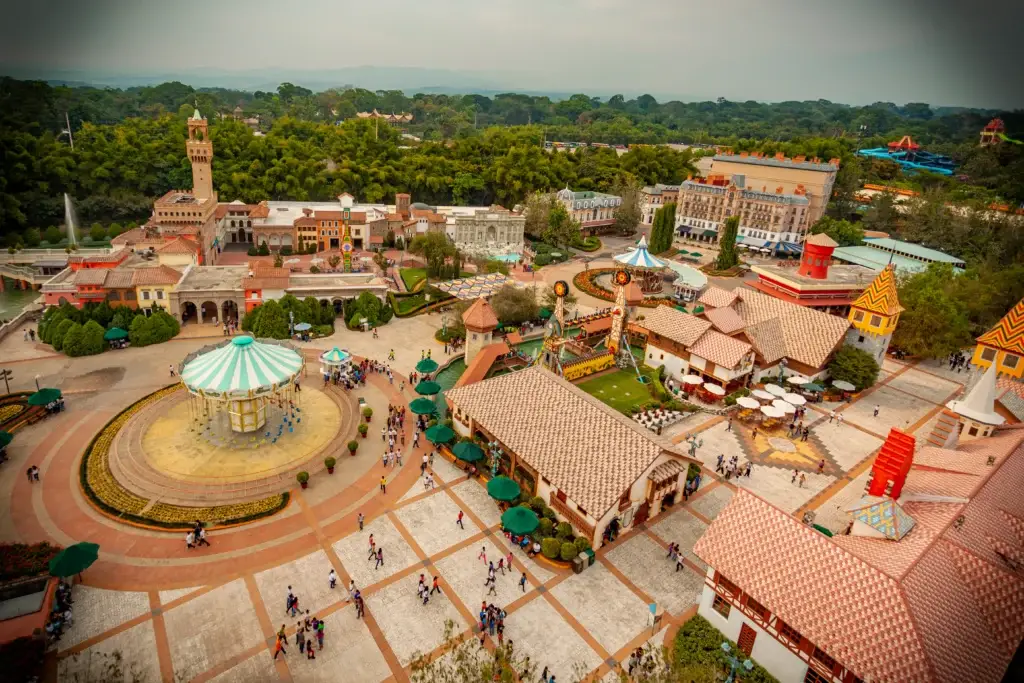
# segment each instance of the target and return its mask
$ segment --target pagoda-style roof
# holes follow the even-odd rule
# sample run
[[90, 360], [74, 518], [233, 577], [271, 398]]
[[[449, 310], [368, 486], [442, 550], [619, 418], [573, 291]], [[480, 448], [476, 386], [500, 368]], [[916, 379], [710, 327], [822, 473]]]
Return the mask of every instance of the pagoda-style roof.
[[1001, 319], [997, 325], [977, 339], [979, 343], [1005, 351], [1017, 354], [1024, 355], [1024, 299], [1023, 299]]
[[899, 303], [895, 275], [895, 268], [892, 264], [884, 268], [881, 272], [850, 306], [880, 315], [893, 316], [904, 310]]
[[479, 331], [487, 331], [495, 329], [498, 324], [498, 320], [490, 305], [485, 299], [481, 297], [476, 300], [462, 315], [463, 322], [468, 329]]

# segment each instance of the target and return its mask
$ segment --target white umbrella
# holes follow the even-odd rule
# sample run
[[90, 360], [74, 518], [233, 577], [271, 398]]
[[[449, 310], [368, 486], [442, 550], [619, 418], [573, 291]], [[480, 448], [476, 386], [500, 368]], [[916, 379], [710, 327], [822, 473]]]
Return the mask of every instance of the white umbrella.
[[312, 264], [316, 264], [323, 263], [326, 261], [322, 258], [318, 257], [314, 257], [310, 262]]
[[801, 406], [806, 403], [806, 399], [802, 396], [798, 394], [790, 393], [786, 393], [783, 397], [785, 401], [793, 405], [797, 406]]
[[775, 399], [772, 403], [773, 407], [777, 408], [786, 414], [794, 414], [796, 410], [795, 406], [781, 399]]
[[296, 258], [291, 258], [289, 259], [288, 259], [283, 262], [285, 265], [289, 265], [296, 264], [300, 262], [300, 260]]
[[841, 380], [838, 380], [831, 382], [834, 387], [843, 391], [855, 391], [856, 387], [850, 383]]
[[757, 399], [769, 401], [773, 399], [773, 395], [764, 390], [756, 389], [751, 392], [752, 396]]
[[711, 382], [707, 382], [702, 386], [710, 393], [717, 396], [725, 396], [725, 389], [718, 385]]
[[767, 384], [764, 388], [768, 393], [775, 397], [781, 397], [785, 395], [786, 391], [783, 387], [775, 384]]
[[785, 413], [781, 410], [773, 405], [767, 405], [761, 407], [761, 411], [766, 417], [775, 418], [779, 418], [783, 417]]
[[801, 385], [805, 384], [810, 383], [810, 379], [796, 375], [795, 375], [788, 378], [787, 381], [788, 383], [796, 385]]
[[755, 399], [748, 397], [739, 397], [736, 402], [739, 405], [744, 408], [753, 409], [759, 408], [760, 406], [759, 402]]
[[682, 380], [685, 384], [694, 385], [698, 385], [704, 382], [703, 378], [697, 375], [688, 374], [683, 377]]

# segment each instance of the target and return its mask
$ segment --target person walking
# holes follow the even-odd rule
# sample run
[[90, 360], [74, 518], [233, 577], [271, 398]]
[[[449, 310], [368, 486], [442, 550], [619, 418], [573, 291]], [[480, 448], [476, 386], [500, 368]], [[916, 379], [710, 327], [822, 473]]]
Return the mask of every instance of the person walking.
[[505, 574], [505, 561], [504, 557], [500, 557], [499, 560], [497, 568], [499, 569], [504, 577]]
[[726, 431], [732, 432], [732, 417], [729, 417], [729, 418], [727, 422], [727, 427]]
[[169, 372], [171, 377], [174, 377], [176, 373], [173, 364], [169, 364]]
[[211, 545], [207, 539], [207, 533], [204, 527], [200, 526], [198, 529], [197, 539], [198, 537], [197, 547], [202, 545], [211, 546]]
[[367, 559], [369, 560], [374, 558], [376, 553], [375, 543], [372, 532], [369, 537], [369, 549], [370, 551]]
[[463, 522], [464, 512], [461, 510], [459, 510], [456, 523], [460, 528], [464, 530], [464, 526]]
[[496, 595], [496, 578], [493, 576], [489, 576], [485, 582], [485, 586], [489, 587], [487, 595]]
[[186, 535], [186, 549], [194, 549], [194, 531], [189, 531]]
[[377, 549], [376, 559], [375, 570], [384, 565], [383, 552], [382, 547]]
[[435, 592], [441, 595], [441, 590], [439, 587], [439, 579], [437, 575], [433, 577], [432, 587], [430, 591], [431, 596]]
[[329, 588], [333, 590], [336, 587], [337, 577], [335, 570], [332, 568], [329, 573], [328, 578], [329, 584]]
[[873, 417], [878, 417], [880, 410], [880, 405], [876, 404], [873, 411]]
[[822, 475], [826, 464], [824, 459], [821, 459], [818, 464], [817, 469], [817, 473]]
[[794, 469], [794, 471], [791, 480], [791, 484], [796, 482], [796, 480], [799, 474], [798, 470]]
[[803, 488], [806, 479], [806, 475], [803, 473], [801, 473], [799, 481], [799, 488]]
[[317, 624], [316, 636], [318, 644], [319, 649], [322, 650], [323, 648], [325, 621], [321, 620]]
[[482, 546], [480, 554], [478, 556], [478, 560], [482, 560], [485, 563], [487, 563], [486, 548], [485, 546]]
[[364, 526], [364, 515], [361, 511], [358, 515], [357, 520], [358, 520], [359, 530], [362, 531]]
[[284, 642], [281, 636], [278, 635], [275, 645], [275, 647], [273, 659], [276, 660], [279, 654], [287, 655], [287, 652], [284, 646]]
[[526, 572], [523, 572], [519, 581], [519, 584], [522, 592], [525, 593], [525, 588], [527, 581], [527, 577], [525, 573]]
[[304, 653], [306, 640], [305, 633], [305, 629], [301, 621], [297, 624], [296, 637], [296, 644], [299, 646], [300, 654]]
[[313, 660], [316, 658], [312, 642], [311, 640], [306, 640], [306, 650], [307, 660]]
[[386, 477], [382, 474], [380, 481], [380, 490], [382, 494], [386, 494], [386, 486], [387, 482]]
[[835, 418], [836, 418], [836, 414], [834, 410], [830, 410], [829, 415], [829, 423], [832, 423]]

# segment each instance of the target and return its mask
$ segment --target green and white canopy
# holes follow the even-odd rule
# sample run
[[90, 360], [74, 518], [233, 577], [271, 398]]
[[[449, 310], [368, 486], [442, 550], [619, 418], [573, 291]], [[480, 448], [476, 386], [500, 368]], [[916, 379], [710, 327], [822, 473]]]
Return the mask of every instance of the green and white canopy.
[[251, 398], [270, 393], [286, 385], [296, 377], [303, 365], [303, 360], [297, 352], [287, 347], [258, 342], [248, 335], [232, 338], [229, 343], [202, 354], [186, 363], [181, 372], [181, 379], [191, 392], [207, 397], [229, 400]]
[[324, 353], [320, 356], [321, 361], [326, 365], [334, 367], [344, 365], [350, 362], [351, 358], [350, 353], [335, 346], [331, 350]]

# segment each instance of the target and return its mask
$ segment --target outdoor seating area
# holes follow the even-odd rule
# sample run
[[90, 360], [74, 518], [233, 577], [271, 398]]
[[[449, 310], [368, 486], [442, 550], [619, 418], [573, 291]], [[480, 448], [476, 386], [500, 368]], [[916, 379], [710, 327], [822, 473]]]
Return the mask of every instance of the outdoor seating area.
[[661, 430], [670, 426], [682, 420], [691, 414], [687, 412], [674, 410], [668, 410], [660, 408], [642, 411], [633, 416], [633, 419], [645, 427], [657, 433]]
[[772, 431], [802, 416], [807, 403], [813, 402], [815, 394], [820, 394], [820, 388], [805, 377], [794, 376], [787, 379], [788, 388], [772, 383], [765, 384], [763, 388], [754, 389], [749, 396], [737, 398], [736, 403], [739, 408], [735, 416], [743, 422], [757, 422], [762, 430]]

